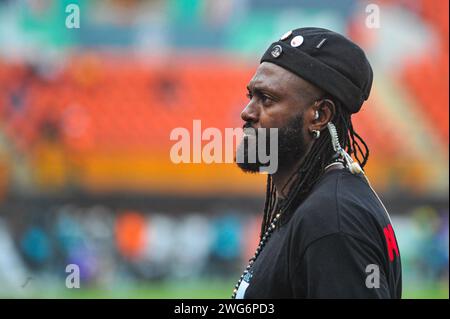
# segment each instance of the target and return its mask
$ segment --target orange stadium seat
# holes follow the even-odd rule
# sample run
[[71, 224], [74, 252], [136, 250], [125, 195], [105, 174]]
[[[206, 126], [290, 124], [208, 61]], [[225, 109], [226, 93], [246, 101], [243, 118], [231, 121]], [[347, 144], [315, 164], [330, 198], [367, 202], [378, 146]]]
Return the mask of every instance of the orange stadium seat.
[[[230, 64], [227, 60], [214, 59], [188, 60], [173, 66], [177, 73], [170, 70], [165, 72], [158, 66], [127, 59], [116, 61], [91, 55], [85, 59], [81, 57], [66, 67], [57, 78], [47, 82], [35, 77], [30, 77], [23, 65], [0, 65], [0, 119], [8, 135], [23, 150], [31, 149], [43, 136], [42, 126], [49, 121], [60, 128], [60, 144], [66, 151], [76, 155], [80, 164], [90, 168], [90, 158], [106, 154], [113, 154], [117, 163], [121, 157], [134, 161], [140, 153], [153, 158], [146, 165], [151, 165], [152, 161], [167, 161], [170, 147], [174, 142], [169, 140], [170, 131], [176, 127], [184, 127], [191, 130], [193, 120], [202, 119], [202, 128], [216, 127], [222, 130], [227, 127], [240, 127], [242, 123], [239, 115], [246, 102], [246, 85], [254, 71], [254, 66]], [[442, 109], [449, 94], [444, 88], [445, 69], [435, 65], [431, 60], [424, 60], [419, 63], [412, 61], [405, 69], [403, 76], [409, 88], [417, 97], [425, 117], [431, 121], [435, 121], [441, 135], [448, 140], [448, 119], [442, 116]], [[384, 155], [402, 157], [402, 151], [397, 146], [402, 144], [390, 130], [382, 128], [386, 121], [375, 117], [369, 104], [361, 113], [354, 116], [356, 129], [368, 143], [372, 152], [382, 159]], [[25, 82], [28, 89], [22, 92], [24, 107], [20, 111], [12, 112], [10, 93], [21, 88]], [[93, 159], [93, 167], [113, 165]], [[444, 64], [445, 57], [441, 55], [439, 60]], [[105, 178], [115, 175], [105, 173]], [[422, 81], [424, 73], [428, 81]], [[372, 99], [367, 103], [379, 103]]]
[[409, 88], [412, 94], [417, 98], [421, 114], [429, 121], [431, 125], [437, 128], [439, 136], [441, 137], [443, 144], [448, 144], [448, 79], [448, 53], [443, 52], [438, 56], [439, 64], [431, 57], [425, 57], [420, 61], [410, 61], [405, 65], [402, 77], [404, 82]]

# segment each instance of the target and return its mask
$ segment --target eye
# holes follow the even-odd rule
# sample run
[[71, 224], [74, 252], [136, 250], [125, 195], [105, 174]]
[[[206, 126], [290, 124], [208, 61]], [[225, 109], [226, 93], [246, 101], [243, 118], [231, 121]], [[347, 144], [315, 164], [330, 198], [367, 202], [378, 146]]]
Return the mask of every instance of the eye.
[[260, 90], [256, 90], [253, 93], [249, 91], [246, 95], [249, 100], [251, 100], [255, 97], [259, 103], [260, 103], [264, 106], [269, 106], [273, 101], [272, 97], [264, 93], [259, 91]]
[[267, 95], [263, 94], [261, 94], [260, 97], [261, 102], [265, 105], [269, 105], [272, 101], [271, 97]]

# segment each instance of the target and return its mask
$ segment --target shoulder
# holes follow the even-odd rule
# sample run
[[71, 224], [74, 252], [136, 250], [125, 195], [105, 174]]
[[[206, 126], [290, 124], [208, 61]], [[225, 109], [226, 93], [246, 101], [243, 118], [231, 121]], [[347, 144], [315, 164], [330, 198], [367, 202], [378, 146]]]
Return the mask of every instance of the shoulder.
[[364, 240], [367, 233], [372, 233], [378, 229], [383, 222], [382, 207], [375, 195], [363, 177], [354, 175], [346, 170], [336, 170], [328, 173], [321, 178], [308, 197], [296, 210], [289, 224], [296, 240], [306, 245], [321, 238], [340, 233], [347, 234]]

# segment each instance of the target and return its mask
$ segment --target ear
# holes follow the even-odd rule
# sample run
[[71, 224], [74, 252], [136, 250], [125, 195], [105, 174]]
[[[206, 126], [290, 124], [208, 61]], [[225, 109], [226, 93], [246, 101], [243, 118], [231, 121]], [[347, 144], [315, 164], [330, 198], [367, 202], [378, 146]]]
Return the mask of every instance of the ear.
[[333, 118], [335, 113], [335, 105], [333, 101], [329, 99], [322, 99], [324, 100], [317, 101], [312, 105], [308, 111], [308, 127], [310, 132], [317, 130], [322, 131]]

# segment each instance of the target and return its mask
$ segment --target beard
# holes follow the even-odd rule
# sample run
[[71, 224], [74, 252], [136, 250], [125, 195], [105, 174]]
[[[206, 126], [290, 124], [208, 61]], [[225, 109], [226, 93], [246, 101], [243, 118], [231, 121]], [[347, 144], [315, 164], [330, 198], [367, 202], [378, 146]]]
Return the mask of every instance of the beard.
[[[270, 129], [263, 129], [265, 133], [266, 154], [270, 154], [271, 156], [278, 155], [278, 167], [292, 164], [303, 156], [307, 150], [306, 142], [303, 136], [303, 114], [300, 114], [289, 121], [286, 126], [278, 129], [278, 134], [275, 136], [270, 134]], [[257, 130], [253, 130], [254, 134], [245, 134], [240, 143], [237, 152], [243, 154], [243, 160], [238, 162], [235, 157], [236, 165], [245, 172], [252, 173], [260, 172], [262, 167], [267, 167], [269, 163], [262, 163], [259, 157], [259, 134], [261, 129]], [[270, 149], [272, 144], [270, 141], [274, 138], [278, 138], [278, 149]], [[256, 161], [251, 161], [248, 154], [256, 154]], [[251, 123], [247, 122], [243, 127], [245, 132], [247, 128], [251, 128]]]

